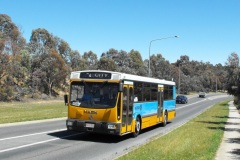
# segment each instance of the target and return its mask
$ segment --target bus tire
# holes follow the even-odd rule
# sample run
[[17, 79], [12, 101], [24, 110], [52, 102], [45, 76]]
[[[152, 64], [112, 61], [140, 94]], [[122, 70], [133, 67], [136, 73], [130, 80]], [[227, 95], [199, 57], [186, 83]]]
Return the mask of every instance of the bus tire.
[[133, 133], [133, 137], [137, 137], [139, 134], [141, 130], [141, 121], [139, 115], [136, 119], [135, 128], [135, 132]]
[[164, 115], [163, 119], [164, 117], [162, 125], [164, 128], [167, 124], [167, 111], [166, 113], [165, 111]]

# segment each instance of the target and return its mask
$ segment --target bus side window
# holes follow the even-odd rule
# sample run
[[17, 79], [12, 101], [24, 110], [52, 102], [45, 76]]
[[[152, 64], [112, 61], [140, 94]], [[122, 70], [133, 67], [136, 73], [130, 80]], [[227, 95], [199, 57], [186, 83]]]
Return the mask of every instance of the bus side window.
[[[143, 101], [142, 94], [143, 87], [142, 89], [143, 85], [143, 83], [141, 82], [134, 82], [134, 92], [135, 98], [134, 96], [134, 102], [137, 101]], [[138, 98], [135, 99], [136, 96]]]
[[134, 102], [138, 102], [138, 97], [136, 96], [134, 96]]

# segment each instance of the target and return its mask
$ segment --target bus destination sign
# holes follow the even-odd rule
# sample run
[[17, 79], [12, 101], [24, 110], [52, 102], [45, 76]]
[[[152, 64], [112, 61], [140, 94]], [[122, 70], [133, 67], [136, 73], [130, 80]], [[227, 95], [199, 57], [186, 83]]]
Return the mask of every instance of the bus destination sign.
[[96, 79], [111, 79], [111, 73], [101, 72], [102, 73], [98, 72], [83, 72], [80, 74], [80, 78]]

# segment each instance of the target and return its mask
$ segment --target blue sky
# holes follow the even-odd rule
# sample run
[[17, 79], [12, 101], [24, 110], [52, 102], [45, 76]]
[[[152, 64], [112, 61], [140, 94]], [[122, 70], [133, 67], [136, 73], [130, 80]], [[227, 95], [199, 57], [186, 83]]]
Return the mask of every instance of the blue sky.
[[188, 55], [191, 60], [209, 62], [214, 65], [220, 63], [225, 64], [229, 55], [234, 51], [240, 56], [240, 0], [143, 0], [0, 0], [0, 13], [9, 15], [14, 23], [19, 27], [27, 41], [29, 41], [32, 30], [39, 28], [44, 28], [54, 35], [59, 37], [67, 41], [73, 50], [78, 50], [82, 56], [84, 52], [92, 51], [100, 57], [102, 53], [107, 51], [112, 48], [129, 52], [133, 48], [141, 53], [143, 60], [149, 58], [149, 45], [151, 40], [174, 36], [178, 36], [181, 38], [171, 38], [152, 42], [150, 54], [154, 54], [161, 53], [164, 58], [172, 63], [177, 61], [181, 55]]

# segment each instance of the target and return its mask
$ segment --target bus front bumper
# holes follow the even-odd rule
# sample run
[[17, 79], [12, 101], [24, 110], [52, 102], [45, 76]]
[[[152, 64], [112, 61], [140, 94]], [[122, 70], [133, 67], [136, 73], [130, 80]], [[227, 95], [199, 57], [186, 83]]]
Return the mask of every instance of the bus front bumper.
[[76, 131], [81, 132], [89, 132], [98, 133], [107, 134], [120, 135], [121, 126], [120, 123], [101, 122], [85, 121], [83, 121], [75, 119], [67, 119], [66, 122], [66, 126], [68, 130]]

